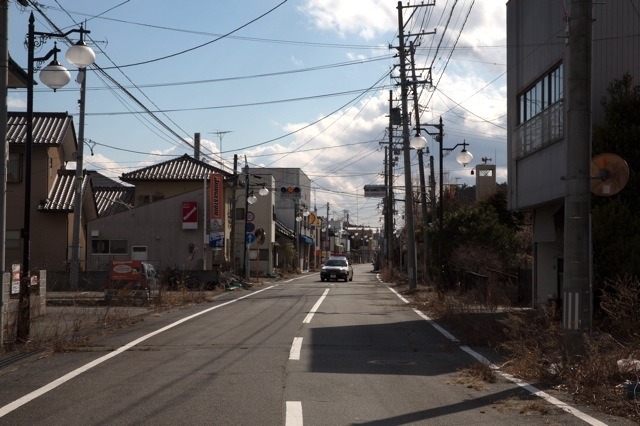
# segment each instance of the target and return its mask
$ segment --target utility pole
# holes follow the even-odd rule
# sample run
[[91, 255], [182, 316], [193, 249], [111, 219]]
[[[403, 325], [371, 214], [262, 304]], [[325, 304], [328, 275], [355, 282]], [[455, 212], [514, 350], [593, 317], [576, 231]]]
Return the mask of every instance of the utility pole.
[[0, 41], [0, 93], [2, 93], [3, 99], [0, 103], [0, 210], [0, 351], [3, 347], [4, 337], [4, 327], [3, 314], [4, 302], [3, 298], [4, 288], [3, 284], [6, 259], [6, 202], [7, 180], [7, 166], [9, 150], [6, 134], [7, 132], [7, 111], [8, 69], [9, 65], [8, 54], [8, 0], [0, 0], [0, 26], [2, 26]]
[[389, 139], [388, 143], [387, 160], [386, 182], [385, 183], [387, 190], [385, 207], [386, 211], [385, 218], [385, 228], [387, 248], [387, 258], [388, 270], [393, 271], [393, 256], [394, 216], [393, 165], [393, 138], [394, 134], [393, 129], [394, 125], [400, 124], [398, 119], [395, 118], [393, 104], [393, 93], [390, 89], [389, 94], [389, 122], [388, 135]]
[[[566, 193], [564, 201], [564, 241], [563, 326], [569, 340], [591, 330], [592, 308], [591, 275], [591, 235], [590, 231], [591, 197], [590, 192], [591, 136], [591, 90], [592, 12], [593, 4], [592, 0], [572, 0], [570, 5], [568, 78], [566, 155], [567, 165]], [[569, 347], [570, 351], [577, 349]]]
[[230, 249], [230, 255], [231, 269], [234, 274], [237, 274], [236, 265], [236, 251], [236, 220], [237, 198], [238, 178], [239, 180], [238, 169], [238, 156], [236, 153], [234, 156], [233, 175], [233, 190], [231, 212], [230, 218], [231, 224]]
[[409, 143], [409, 125], [408, 102], [406, 68], [406, 52], [402, 1], [397, 2], [398, 15], [399, 47], [398, 47], [400, 67], [401, 104], [402, 112], [402, 134], [404, 161], [405, 201], [405, 222], [407, 253], [407, 259], [406, 270], [408, 281], [409, 291], [414, 291], [417, 287], [416, 267], [417, 261], [416, 254], [415, 231], [413, 204], [413, 195], [411, 169], [411, 155]]
[[325, 247], [322, 249], [326, 250], [326, 254], [325, 261], [330, 257], [331, 249], [331, 247], [329, 237], [329, 202], [327, 202], [326, 207], [326, 216], [325, 237]]
[[[429, 154], [428, 144], [424, 149], [418, 149], [420, 184], [420, 195], [422, 218], [423, 255], [423, 272], [426, 279], [430, 278], [428, 262], [429, 252], [429, 245], [427, 233], [428, 222], [427, 203], [423, 155], [424, 151]], [[411, 67], [412, 73], [412, 84], [415, 118], [415, 126], [419, 132], [420, 126], [420, 108], [417, 88], [418, 82], [416, 77], [415, 58], [415, 46], [413, 40], [410, 44]], [[419, 83], [431, 83], [430, 80]]]
[[[86, 95], [86, 68], [80, 68], [78, 71], [78, 78], [80, 82], [79, 119], [77, 149], [75, 154], [76, 158], [75, 188], [73, 225], [70, 285], [71, 291], [77, 291], [79, 287], [79, 278], [81, 269], [80, 260], [80, 239], [81, 229], [87, 229], [82, 226], [82, 215], [84, 195], [84, 178], [83, 157]], [[87, 238], [85, 234], [85, 247], [83, 247], [84, 255], [83, 257], [86, 261], [86, 244]]]

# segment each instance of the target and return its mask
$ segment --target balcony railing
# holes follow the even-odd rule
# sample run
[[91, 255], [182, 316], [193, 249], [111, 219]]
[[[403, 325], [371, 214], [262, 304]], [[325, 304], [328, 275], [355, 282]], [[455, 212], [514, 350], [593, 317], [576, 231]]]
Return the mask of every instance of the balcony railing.
[[564, 113], [563, 102], [559, 101], [549, 107], [539, 114], [519, 126], [515, 129], [513, 142], [515, 157], [519, 159], [535, 151], [553, 143], [563, 138], [564, 134]]

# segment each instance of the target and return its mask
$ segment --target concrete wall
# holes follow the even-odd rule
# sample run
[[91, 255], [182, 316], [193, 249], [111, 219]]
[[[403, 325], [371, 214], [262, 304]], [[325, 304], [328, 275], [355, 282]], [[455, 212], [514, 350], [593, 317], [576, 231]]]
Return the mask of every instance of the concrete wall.
[[562, 253], [559, 249], [558, 244], [554, 242], [548, 242], [544, 243], [538, 243], [534, 244], [536, 260], [534, 275], [536, 282], [534, 289], [533, 302], [538, 305], [545, 304], [551, 299], [555, 300], [562, 296], [558, 294], [558, 259], [562, 257]]
[[[8, 342], [14, 342], [16, 337], [16, 330], [19, 302], [18, 298], [11, 298], [11, 273], [2, 273], [1, 302], [0, 315], [1, 315], [0, 324], [0, 341], [2, 345]], [[46, 270], [37, 271], [38, 277], [38, 285], [31, 289], [32, 293], [30, 297], [30, 316], [31, 320], [46, 314], [46, 300], [47, 296], [46, 285]]]

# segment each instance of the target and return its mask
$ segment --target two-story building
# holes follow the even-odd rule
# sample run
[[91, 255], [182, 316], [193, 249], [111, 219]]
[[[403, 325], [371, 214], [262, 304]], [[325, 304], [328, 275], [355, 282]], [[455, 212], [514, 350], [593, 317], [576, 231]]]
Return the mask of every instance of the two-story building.
[[[507, 8], [508, 185], [509, 189], [508, 200], [511, 209], [532, 210], [534, 218], [533, 241], [533, 298], [537, 304], [563, 298], [565, 249], [564, 232], [566, 226], [565, 203], [568, 185], [577, 179], [590, 180], [588, 166], [584, 176], [569, 176], [568, 163], [574, 153], [569, 142], [568, 125], [569, 103], [580, 93], [570, 89], [571, 62], [570, 52], [580, 38], [569, 39], [569, 26], [573, 1], [539, 0], [508, 0]], [[582, 74], [590, 77], [591, 97], [591, 119], [594, 124], [602, 124], [604, 116], [601, 103], [611, 82], [627, 73], [640, 78], [640, 37], [640, 21], [637, 8], [632, 2], [613, 1], [588, 4], [592, 9], [590, 52], [593, 59], [589, 71]], [[588, 137], [581, 142], [589, 149], [591, 141]]]
[[[11, 264], [21, 264], [25, 249], [22, 231], [24, 226], [25, 190], [25, 175], [29, 170], [31, 174], [30, 209], [30, 270], [44, 269], [52, 271], [66, 271], [68, 267], [73, 229], [75, 197], [75, 167], [68, 171], [67, 166], [75, 161], [73, 156], [76, 151], [77, 141], [72, 118], [68, 113], [34, 113], [32, 156], [30, 164], [26, 164], [26, 112], [8, 112], [7, 138], [9, 147], [6, 204], [6, 261], [5, 270], [10, 270]], [[86, 235], [84, 231], [86, 221], [97, 217], [97, 210], [92, 192], [91, 181], [85, 177], [82, 182], [82, 223], [79, 243], [81, 247], [86, 247]], [[82, 254], [81, 261], [85, 260]]]

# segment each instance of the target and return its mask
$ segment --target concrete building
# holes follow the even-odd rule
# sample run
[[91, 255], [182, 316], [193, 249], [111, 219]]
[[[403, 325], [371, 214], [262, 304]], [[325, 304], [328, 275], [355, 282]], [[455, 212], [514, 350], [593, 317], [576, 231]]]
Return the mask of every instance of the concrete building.
[[[509, 0], [507, 7], [508, 184], [508, 202], [511, 209], [532, 210], [534, 218], [533, 241], [533, 300], [537, 303], [563, 299], [564, 286], [565, 228], [565, 201], [571, 179], [589, 179], [588, 171], [582, 176], [568, 176], [568, 165], [575, 153], [568, 139], [568, 125], [569, 103], [580, 94], [570, 90], [571, 61], [571, 46], [577, 42], [569, 39], [570, 6], [576, 2], [549, 0]], [[591, 92], [591, 116], [593, 124], [602, 124], [604, 116], [601, 104], [608, 85], [628, 72], [636, 78], [640, 77], [640, 57], [637, 53], [640, 48], [640, 21], [637, 8], [633, 2], [593, 2], [592, 8], [593, 18], [592, 22], [590, 82]], [[578, 141], [590, 149], [590, 139]]]
[[[294, 243], [298, 259], [295, 265], [296, 269], [303, 271], [309, 270], [315, 257], [317, 241], [312, 236], [312, 227], [319, 216], [312, 211], [311, 200], [311, 181], [301, 169], [297, 168], [250, 168], [249, 173], [261, 176], [272, 176], [274, 185], [272, 189], [275, 197], [273, 214], [277, 220], [289, 229], [294, 230]], [[286, 236], [282, 235], [276, 243], [281, 244], [287, 241]], [[275, 264], [281, 264], [279, 257]]]

